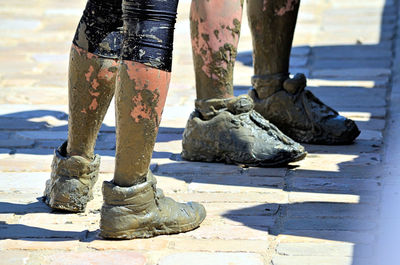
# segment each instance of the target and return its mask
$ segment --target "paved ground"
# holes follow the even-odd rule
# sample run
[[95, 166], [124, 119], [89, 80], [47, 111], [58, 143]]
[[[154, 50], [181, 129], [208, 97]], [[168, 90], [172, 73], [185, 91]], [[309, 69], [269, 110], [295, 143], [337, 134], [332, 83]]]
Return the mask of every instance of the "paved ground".
[[[194, 83], [188, 31], [188, 16], [189, 0], [181, 0], [176, 36], [173, 80], [151, 166], [165, 192], [178, 200], [193, 200], [202, 202], [207, 207], [208, 217], [199, 229], [185, 234], [130, 241], [105, 241], [97, 237], [101, 200], [100, 185], [102, 179], [112, 179], [115, 143], [113, 112], [108, 115], [99, 137], [96, 151], [102, 155], [101, 179], [96, 185], [96, 199], [90, 203], [85, 214], [63, 214], [52, 212], [40, 201], [45, 181], [49, 176], [52, 149], [60, 144], [67, 136], [67, 90], [66, 73], [70, 43], [85, 0], [58, 0], [0, 1], [0, 161], [0, 264], [158, 264], [162, 265], [205, 264], [272, 264], [277, 265], [302, 264], [398, 264], [399, 213], [399, 163], [400, 141], [396, 138], [399, 127], [400, 80], [399, 67], [400, 42], [397, 38], [398, 0], [367, 0], [361, 1], [331, 0], [303, 0], [292, 55], [292, 73], [303, 72], [308, 76], [310, 89], [324, 101], [345, 115], [356, 120], [363, 133], [352, 146], [307, 146], [309, 154], [306, 159], [287, 168], [246, 168], [222, 164], [190, 163], [180, 160], [181, 135], [195, 98]], [[236, 94], [247, 93], [252, 73], [251, 62], [251, 40], [248, 28], [244, 22], [235, 77]]]

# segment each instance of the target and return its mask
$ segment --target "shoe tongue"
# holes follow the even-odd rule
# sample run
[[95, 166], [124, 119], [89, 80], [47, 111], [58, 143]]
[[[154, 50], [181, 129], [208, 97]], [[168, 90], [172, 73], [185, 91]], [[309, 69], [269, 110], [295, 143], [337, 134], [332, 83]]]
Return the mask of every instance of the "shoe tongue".
[[203, 119], [207, 120], [212, 118], [220, 113], [224, 111], [228, 111], [234, 114], [238, 114], [248, 112], [253, 109], [254, 105], [252, 99], [246, 95], [242, 95], [242, 96], [225, 99], [217, 99], [195, 100], [195, 106], [196, 110], [201, 113]]

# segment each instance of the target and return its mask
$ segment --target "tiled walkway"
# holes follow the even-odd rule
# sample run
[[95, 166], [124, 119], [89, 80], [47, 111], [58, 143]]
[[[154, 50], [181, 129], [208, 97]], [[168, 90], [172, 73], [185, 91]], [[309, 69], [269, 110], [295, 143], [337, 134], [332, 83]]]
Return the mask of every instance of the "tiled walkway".
[[[199, 229], [185, 234], [127, 241], [109, 241], [98, 239], [99, 211], [102, 201], [100, 187], [103, 179], [111, 179], [114, 165], [115, 134], [112, 106], [99, 136], [97, 152], [102, 155], [101, 177], [95, 188], [96, 199], [90, 203], [84, 214], [67, 214], [52, 212], [40, 200], [50, 169], [53, 149], [65, 139], [67, 134], [67, 74], [69, 46], [85, 0], [58, 0], [0, 1], [0, 264], [108, 264], [213, 265], [232, 264], [255, 265], [269, 264], [280, 265], [396, 264], [382, 260], [398, 253], [396, 225], [400, 219], [392, 214], [398, 212], [399, 162], [400, 142], [396, 137], [399, 130], [400, 73], [399, 64], [400, 39], [397, 39], [398, 0], [303, 0], [292, 53], [291, 73], [302, 72], [308, 76], [309, 89], [326, 103], [357, 122], [362, 132], [355, 144], [348, 146], [329, 146], [307, 145], [308, 157], [288, 168], [245, 168], [232, 165], [184, 162], [180, 158], [181, 134], [193, 106], [195, 95], [189, 32], [189, 0], [181, 0], [176, 36], [172, 84], [151, 166], [161, 188], [170, 196], [178, 200], [192, 200], [201, 202], [207, 207], [208, 217]], [[252, 73], [251, 38], [245, 16], [235, 76], [236, 94], [246, 94]]]

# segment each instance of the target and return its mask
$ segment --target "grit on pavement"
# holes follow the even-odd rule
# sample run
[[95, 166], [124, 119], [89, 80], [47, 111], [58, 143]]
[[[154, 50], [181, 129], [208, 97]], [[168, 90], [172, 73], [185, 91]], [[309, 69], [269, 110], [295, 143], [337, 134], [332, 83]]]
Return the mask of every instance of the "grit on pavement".
[[[399, 177], [400, 141], [397, 136], [400, 129], [400, 41], [398, 29], [398, 0], [303, 0], [296, 30], [291, 63], [291, 73], [301, 72], [307, 74], [309, 89], [323, 101], [356, 121], [362, 133], [353, 145], [345, 146], [305, 145], [309, 153], [306, 159], [284, 168], [257, 168], [234, 165], [186, 162], [180, 158], [182, 131], [194, 106], [195, 94], [189, 31], [189, 0], [181, 0], [176, 28], [172, 83], [153, 157], [151, 167], [158, 180], [158, 185], [168, 195], [179, 201], [199, 201], [206, 206], [208, 216], [199, 229], [183, 234], [124, 241], [101, 240], [98, 236], [99, 212], [102, 202], [101, 181], [112, 179], [114, 163], [115, 141], [114, 111], [112, 105], [99, 135], [96, 151], [102, 156], [101, 175], [95, 187], [95, 198], [81, 215], [52, 212], [41, 200], [45, 182], [49, 177], [53, 150], [67, 138], [67, 74], [69, 50], [75, 29], [85, 4], [85, 0], [18, 0], [10, 1], [0, 0], [0, 264], [52, 264], [219, 265], [304, 264], [321, 265], [330, 264], [363, 265], [399, 264]], [[252, 75], [251, 38], [245, 14], [234, 79], [236, 95], [247, 93]]]

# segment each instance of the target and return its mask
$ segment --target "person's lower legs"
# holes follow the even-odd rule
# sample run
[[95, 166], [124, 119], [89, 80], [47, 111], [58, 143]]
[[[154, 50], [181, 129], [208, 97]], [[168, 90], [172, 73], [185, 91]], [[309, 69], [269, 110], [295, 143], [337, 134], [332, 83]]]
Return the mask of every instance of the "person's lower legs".
[[212, 161], [262, 166], [270, 166], [283, 165], [301, 159], [306, 155], [304, 148], [284, 135], [274, 126], [253, 111], [254, 104], [251, 99], [245, 96], [235, 98], [233, 91], [233, 73], [239, 39], [243, 6], [243, 0], [192, 0], [190, 20], [191, 24], [191, 32], [194, 66], [195, 70], [197, 98], [195, 102], [195, 109], [188, 121], [183, 136], [181, 156], [186, 160], [199, 161]]
[[165, 103], [170, 79], [170, 72], [165, 71], [142, 64], [134, 61], [124, 60], [118, 72], [118, 79], [116, 93], [116, 137], [117, 141], [116, 148], [116, 164], [114, 177], [114, 181], [117, 185], [125, 187], [144, 182], [148, 171], [150, 163], [163, 108]]
[[254, 0], [247, 0], [247, 10], [248, 18], [253, 40], [254, 75], [265, 75], [284, 74], [288, 75], [289, 71], [289, 65], [290, 55], [300, 2], [300, 0], [276, 0], [272, 1]]
[[118, 45], [118, 28], [121, 23], [121, 0], [89, 0], [87, 4], [77, 30], [71, 49], [69, 69], [69, 112], [68, 141], [59, 147], [56, 151], [53, 159], [51, 177], [46, 183], [46, 189], [44, 195], [44, 200], [52, 208], [75, 212], [83, 212], [88, 201], [92, 199], [92, 189], [98, 177], [100, 157], [94, 154], [94, 147], [99, 130], [114, 93], [116, 76], [118, 65], [116, 57], [118, 52], [114, 44]]
[[184, 232], [197, 228], [206, 216], [204, 206], [194, 203], [182, 204], [164, 196], [161, 190], [155, 188], [156, 181], [149, 169], [150, 162], [162, 113], [166, 98], [169, 84], [172, 58], [173, 31], [176, 18], [177, 1], [153, 0], [144, 1], [132, 0], [123, 0], [124, 39], [121, 57], [122, 61], [118, 72], [116, 90], [116, 135], [117, 139], [116, 156], [116, 164], [113, 182], [104, 182], [103, 187], [104, 202], [101, 212], [100, 228], [102, 237], [124, 239], [150, 237], [158, 235]]
[[289, 67], [290, 55], [300, 2], [300, 0], [279, 0], [275, 1], [247, 0], [248, 6], [248, 17], [253, 39], [254, 75], [252, 79], [253, 90], [248, 91], [255, 103], [255, 110], [276, 125], [286, 134], [297, 141], [306, 143], [329, 144], [350, 144], [359, 134], [359, 130], [354, 122], [341, 116], [334, 110], [323, 103], [310, 92], [306, 90], [306, 77], [302, 74], [296, 74], [293, 78], [289, 78]]
[[112, 34], [118, 34], [118, 27], [122, 25], [121, 12], [122, 0], [108, 0], [104, 1], [96, 0], [89, 0], [76, 32], [71, 50], [69, 72], [69, 117], [67, 154], [82, 156], [90, 160], [94, 157], [94, 148], [97, 136], [115, 90], [115, 80], [118, 67], [117, 51], [118, 47], [111, 47], [103, 44], [115, 43], [115, 41], [107, 40], [107, 38], [115, 39], [116, 35], [112, 36]]
[[196, 91], [198, 100], [216, 98], [220, 99], [233, 97], [233, 70], [236, 57], [241, 25], [243, 6], [243, 0], [192, 0], [190, 16], [192, 45], [196, 82]]

